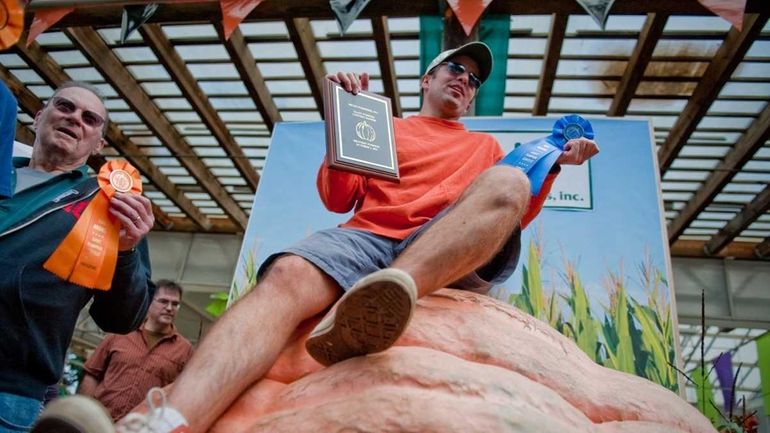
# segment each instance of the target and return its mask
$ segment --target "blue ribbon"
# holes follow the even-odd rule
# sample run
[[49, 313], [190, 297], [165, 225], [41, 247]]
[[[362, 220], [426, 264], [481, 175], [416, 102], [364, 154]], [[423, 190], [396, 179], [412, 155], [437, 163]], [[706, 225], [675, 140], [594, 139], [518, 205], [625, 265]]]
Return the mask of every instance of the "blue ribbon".
[[570, 140], [583, 137], [589, 139], [594, 139], [594, 133], [591, 124], [580, 116], [573, 114], [558, 119], [554, 125], [551, 135], [533, 140], [522, 144], [503, 158], [498, 164], [507, 164], [518, 168], [525, 172], [530, 180], [533, 196], [539, 194], [542, 185], [551, 168], [562, 153], [565, 145]]

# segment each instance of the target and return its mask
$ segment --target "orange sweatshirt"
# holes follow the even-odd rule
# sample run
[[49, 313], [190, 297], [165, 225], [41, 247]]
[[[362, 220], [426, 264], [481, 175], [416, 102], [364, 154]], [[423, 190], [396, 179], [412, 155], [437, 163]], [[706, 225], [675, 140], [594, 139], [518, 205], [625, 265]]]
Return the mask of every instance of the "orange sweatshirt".
[[[413, 116], [406, 119], [394, 118], [394, 128], [399, 168], [400, 183], [360, 175], [328, 168], [325, 162], [320, 167], [317, 178], [317, 187], [322, 201], [331, 212], [345, 213], [355, 207], [354, 216], [340, 227], [363, 229], [389, 238], [402, 239], [438, 214], [443, 209], [455, 202], [476, 177], [503, 157], [503, 153], [497, 140], [491, 134], [467, 131], [461, 122], [425, 116]], [[556, 174], [548, 174], [538, 196], [532, 198], [521, 224], [522, 229], [538, 214], [550, 190]]]

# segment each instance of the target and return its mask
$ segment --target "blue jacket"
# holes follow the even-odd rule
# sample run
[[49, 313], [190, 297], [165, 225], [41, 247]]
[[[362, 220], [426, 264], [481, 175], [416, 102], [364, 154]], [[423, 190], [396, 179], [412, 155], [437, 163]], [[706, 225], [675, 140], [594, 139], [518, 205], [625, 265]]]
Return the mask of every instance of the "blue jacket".
[[107, 291], [91, 290], [63, 280], [42, 268], [43, 264], [72, 228], [85, 205], [94, 197], [98, 189], [96, 178], [87, 178], [68, 192], [41, 205], [32, 214], [0, 233], [0, 391], [42, 400], [47, 386], [58, 382], [63, 370], [65, 356], [81, 309], [93, 298], [89, 313], [99, 327], [107, 332], [125, 334], [137, 328], [143, 321], [155, 286], [150, 280], [150, 267], [146, 239], [132, 252], [119, 255], [111, 289]]

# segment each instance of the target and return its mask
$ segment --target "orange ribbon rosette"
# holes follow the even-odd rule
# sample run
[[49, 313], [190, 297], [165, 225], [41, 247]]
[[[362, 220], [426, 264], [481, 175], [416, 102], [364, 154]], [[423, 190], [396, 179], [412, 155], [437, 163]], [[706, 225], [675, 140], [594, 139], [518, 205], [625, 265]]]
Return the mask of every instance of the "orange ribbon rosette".
[[15, 45], [19, 39], [22, 33], [24, 24], [24, 12], [17, 0], [0, 0], [0, 50], [4, 50]]
[[111, 160], [102, 166], [98, 175], [98, 182], [100, 189], [83, 212], [73, 228], [44, 264], [45, 269], [70, 282], [92, 289], [109, 290], [115, 270], [119, 240], [120, 223], [108, 213], [110, 199], [116, 192], [138, 194], [142, 192], [141, 179], [137, 170], [125, 160]]

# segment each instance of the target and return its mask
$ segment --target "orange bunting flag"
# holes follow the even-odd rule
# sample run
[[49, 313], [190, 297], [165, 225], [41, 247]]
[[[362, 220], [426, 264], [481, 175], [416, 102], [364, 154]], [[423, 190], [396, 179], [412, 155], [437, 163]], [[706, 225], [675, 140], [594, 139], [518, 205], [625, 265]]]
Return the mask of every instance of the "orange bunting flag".
[[21, 36], [24, 24], [24, 12], [17, 0], [0, 0], [0, 50], [4, 50], [15, 45]]
[[28, 34], [27, 45], [28, 46], [42, 33], [75, 9], [74, 7], [65, 7], [61, 8], [45, 9], [36, 11]]
[[226, 40], [228, 40], [233, 31], [254, 8], [260, 4], [263, 0], [220, 0], [220, 4], [222, 12], [224, 36]]
[[469, 36], [471, 32], [485, 10], [491, 2], [493, 0], [447, 0], [448, 3], [461, 24], [467, 36]]
[[70, 282], [92, 289], [110, 290], [117, 260], [120, 223], [108, 213], [110, 199], [116, 192], [138, 194], [142, 192], [141, 179], [137, 170], [126, 161], [117, 159], [109, 161], [101, 167], [98, 176], [98, 182], [100, 189], [83, 212], [73, 228], [44, 264], [45, 269]]
[[738, 31], [742, 31], [743, 21], [746, 3], [746, 0], [698, 0], [701, 4], [716, 14], [733, 24]]

